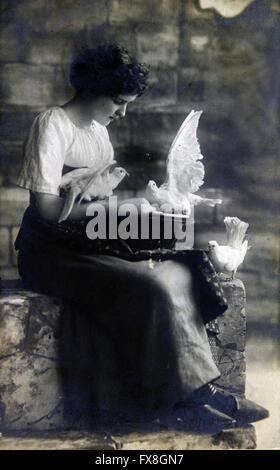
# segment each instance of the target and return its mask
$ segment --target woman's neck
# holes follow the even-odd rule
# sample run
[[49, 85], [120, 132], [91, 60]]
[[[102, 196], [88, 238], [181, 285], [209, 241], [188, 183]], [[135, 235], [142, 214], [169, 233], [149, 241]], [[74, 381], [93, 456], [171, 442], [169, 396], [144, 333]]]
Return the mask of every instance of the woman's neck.
[[60, 107], [66, 112], [66, 113], [69, 118], [74, 124], [77, 127], [87, 129], [85, 128], [89, 128], [93, 120], [89, 112], [86, 101], [75, 95], [72, 99]]

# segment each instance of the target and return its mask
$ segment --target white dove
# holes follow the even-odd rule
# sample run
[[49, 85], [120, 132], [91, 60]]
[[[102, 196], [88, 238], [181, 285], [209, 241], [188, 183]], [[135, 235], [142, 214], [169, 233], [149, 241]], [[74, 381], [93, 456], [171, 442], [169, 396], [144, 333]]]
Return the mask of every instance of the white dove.
[[249, 224], [240, 220], [238, 217], [225, 217], [224, 222], [226, 226], [227, 238], [227, 245], [220, 245], [215, 241], [211, 240], [208, 244], [209, 252], [209, 257], [218, 273], [232, 274], [230, 280], [233, 280], [239, 266], [243, 263], [248, 247], [248, 240], [243, 241], [246, 232], [249, 226]]
[[190, 216], [191, 210], [191, 205], [188, 197], [182, 195], [175, 190], [171, 191], [164, 184], [158, 187], [154, 180], [150, 180], [146, 188], [146, 193], [149, 201], [156, 204], [160, 206], [161, 209], [164, 213], [167, 209], [167, 212], [171, 212], [172, 210], [176, 213], [183, 213], [187, 216]]
[[204, 182], [204, 166], [200, 161], [203, 157], [200, 151], [200, 147], [196, 135], [198, 124], [202, 111], [191, 111], [181, 126], [171, 145], [167, 158], [167, 174], [165, 182], [159, 187], [154, 181], [150, 180], [146, 188], [146, 194], [149, 201], [158, 204], [163, 212], [167, 212], [164, 206], [166, 204], [167, 211], [170, 211], [170, 205], [174, 210], [174, 212], [182, 212], [189, 216], [191, 212], [191, 206], [203, 203], [209, 205], [213, 206], [222, 202], [220, 199], [208, 199], [192, 194], [197, 191]]
[[103, 199], [112, 195], [114, 190], [119, 184], [124, 177], [128, 174], [125, 169], [121, 167], [116, 167], [110, 174], [109, 169], [116, 161], [114, 160], [97, 170], [90, 168], [82, 168], [71, 171], [64, 175], [61, 180], [60, 188], [66, 191], [65, 203], [58, 221], [59, 223], [67, 219], [72, 209], [76, 199], [79, 195], [78, 203], [80, 203], [83, 199], [89, 201], [95, 198]]

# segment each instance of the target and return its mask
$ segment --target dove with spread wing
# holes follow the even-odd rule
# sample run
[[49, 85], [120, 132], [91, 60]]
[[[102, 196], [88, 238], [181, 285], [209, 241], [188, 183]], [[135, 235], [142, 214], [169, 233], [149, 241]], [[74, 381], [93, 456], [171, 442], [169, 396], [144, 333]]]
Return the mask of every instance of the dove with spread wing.
[[224, 222], [226, 227], [227, 239], [227, 245], [219, 245], [216, 241], [212, 240], [208, 242], [209, 253], [209, 257], [215, 268], [218, 273], [231, 274], [231, 280], [233, 280], [238, 268], [243, 262], [248, 249], [248, 241], [243, 239], [249, 226], [250, 225], [236, 217], [225, 217]]
[[192, 205], [203, 204], [213, 206], [222, 202], [220, 199], [211, 199], [198, 196], [194, 194], [204, 182], [204, 166], [200, 161], [203, 157], [200, 151], [200, 146], [197, 137], [197, 130], [198, 124], [202, 111], [191, 111], [182, 124], [176, 136], [171, 145], [167, 159], [167, 173], [165, 182], [159, 188], [155, 181], [150, 180], [146, 188], [146, 194], [149, 201], [160, 206], [163, 212], [170, 211], [170, 205], [175, 213], [184, 213], [188, 216], [190, 216]]
[[66, 193], [65, 202], [58, 221], [59, 223], [67, 219], [77, 198], [79, 203], [83, 200], [91, 201], [94, 198], [103, 199], [112, 195], [114, 190], [122, 180], [128, 174], [125, 169], [121, 167], [117, 167], [112, 170], [112, 172], [109, 172], [110, 167], [117, 162], [114, 160], [97, 170], [93, 170], [92, 168], [80, 168], [69, 172], [64, 175], [61, 180], [60, 189], [63, 189]]

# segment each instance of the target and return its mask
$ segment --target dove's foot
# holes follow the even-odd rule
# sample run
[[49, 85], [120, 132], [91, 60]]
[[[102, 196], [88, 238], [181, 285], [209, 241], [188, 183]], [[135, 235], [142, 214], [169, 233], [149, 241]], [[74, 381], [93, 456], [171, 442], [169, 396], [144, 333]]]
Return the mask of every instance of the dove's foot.
[[209, 405], [220, 412], [225, 414], [236, 420], [236, 424], [239, 425], [251, 423], [267, 418], [269, 415], [269, 411], [261, 406], [250, 400], [224, 392], [218, 390], [211, 384], [207, 384], [199, 390], [197, 394], [193, 396], [190, 400], [195, 403], [204, 403]]
[[235, 280], [235, 276], [233, 275], [229, 276], [223, 273], [219, 273], [219, 277], [221, 281], [226, 282], [233, 282]]

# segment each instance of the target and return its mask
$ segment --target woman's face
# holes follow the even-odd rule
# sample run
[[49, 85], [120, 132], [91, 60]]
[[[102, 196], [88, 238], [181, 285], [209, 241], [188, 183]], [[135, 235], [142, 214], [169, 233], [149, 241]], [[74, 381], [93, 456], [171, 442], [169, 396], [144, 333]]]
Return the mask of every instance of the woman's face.
[[91, 109], [91, 116], [92, 120], [95, 120], [101, 124], [107, 126], [114, 120], [125, 116], [126, 112], [127, 105], [135, 100], [137, 96], [135, 95], [116, 95], [118, 96], [111, 97], [103, 96], [97, 97], [88, 103]]

